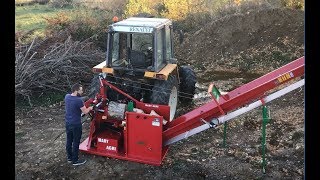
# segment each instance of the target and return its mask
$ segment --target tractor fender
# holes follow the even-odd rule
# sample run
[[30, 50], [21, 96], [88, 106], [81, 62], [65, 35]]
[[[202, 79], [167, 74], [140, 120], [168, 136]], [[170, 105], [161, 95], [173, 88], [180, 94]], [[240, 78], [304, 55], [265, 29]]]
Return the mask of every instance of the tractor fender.
[[146, 71], [145, 70], [144, 77], [149, 78], [155, 79], [166, 80], [168, 79], [169, 75], [176, 75], [179, 80], [179, 74], [177, 64], [167, 64], [162, 70], [158, 72]]

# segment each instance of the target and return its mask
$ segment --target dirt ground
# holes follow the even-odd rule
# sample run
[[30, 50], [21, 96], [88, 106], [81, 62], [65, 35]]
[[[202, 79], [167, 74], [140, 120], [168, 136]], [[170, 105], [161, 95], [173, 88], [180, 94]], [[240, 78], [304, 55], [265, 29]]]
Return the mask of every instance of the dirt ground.
[[[80, 152], [80, 156], [87, 159], [87, 164], [76, 167], [66, 163], [64, 117], [64, 104], [54, 104], [49, 107], [37, 107], [30, 110], [15, 109], [15, 169], [16, 179], [158, 179], [303, 179], [304, 173], [304, 88], [300, 88], [267, 104], [271, 114], [271, 120], [267, 127], [266, 173], [262, 174], [261, 161], [261, 139], [262, 111], [261, 107], [236, 118], [228, 124], [227, 139], [227, 148], [221, 147], [223, 136], [223, 125], [214, 131], [210, 129], [171, 145], [162, 165], [156, 166], [87, 154]], [[178, 115], [189, 111], [209, 101], [209, 97], [206, 93], [208, 85], [212, 80], [223, 91], [229, 91], [242, 85], [301, 56], [303, 52], [303, 12], [290, 10], [268, 10], [264, 11], [253, 12], [220, 19], [192, 34], [187, 36], [183, 44], [177, 46], [176, 55], [182, 64], [190, 64], [195, 70], [198, 80], [194, 105], [178, 109]], [[288, 60], [279, 62], [270, 51], [274, 52], [274, 48], [287, 55]], [[85, 121], [83, 125], [83, 131], [82, 142], [89, 134], [89, 121]], [[252, 59], [256, 59], [248, 66], [238, 66]], [[256, 53], [256, 56], [237, 56], [241, 54]]]

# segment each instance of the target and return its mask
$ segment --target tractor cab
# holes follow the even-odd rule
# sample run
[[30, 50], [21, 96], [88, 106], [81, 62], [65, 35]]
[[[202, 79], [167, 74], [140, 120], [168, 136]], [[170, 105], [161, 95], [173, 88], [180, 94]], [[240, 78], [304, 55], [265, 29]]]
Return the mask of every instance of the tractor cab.
[[161, 18], [148, 18], [133, 17], [114, 23], [109, 26], [108, 37], [106, 67], [115, 70], [119, 70], [141, 72], [159, 72], [168, 64], [176, 64], [176, 60], [173, 58], [172, 37], [172, 23], [169, 19]]
[[[99, 91], [100, 83], [99, 78], [101, 77], [125, 92], [132, 97], [142, 102], [147, 103], [170, 106], [170, 121], [174, 116], [178, 101], [178, 95], [181, 94], [179, 98], [181, 102], [191, 102], [195, 91], [196, 76], [190, 67], [184, 66], [178, 66], [177, 61], [174, 57], [173, 50], [173, 30], [172, 23], [169, 19], [163, 18], [130, 17], [130, 18], [111, 24], [108, 29], [107, 50], [106, 60], [93, 67], [92, 72], [99, 73], [99, 77], [95, 75], [92, 81], [90, 90], [89, 97], [95, 96]], [[110, 88], [106, 94], [109, 100], [120, 102], [127, 102], [128, 98]]]

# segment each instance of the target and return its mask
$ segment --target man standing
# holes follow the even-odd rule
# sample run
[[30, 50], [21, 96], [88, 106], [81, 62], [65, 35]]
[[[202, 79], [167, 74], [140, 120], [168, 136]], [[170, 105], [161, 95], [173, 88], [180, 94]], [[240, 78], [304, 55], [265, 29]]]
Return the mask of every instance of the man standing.
[[66, 137], [67, 135], [66, 142], [66, 149], [68, 162], [71, 163], [76, 166], [79, 165], [83, 164], [87, 161], [86, 160], [82, 160], [78, 158], [79, 150], [79, 146], [82, 133], [81, 113], [85, 114], [89, 113], [92, 109], [92, 107], [87, 108], [84, 104], [83, 99], [82, 101], [81, 96], [83, 92], [83, 88], [80, 84], [76, 84], [72, 86], [72, 93], [70, 94], [66, 94], [65, 99], [65, 115]]

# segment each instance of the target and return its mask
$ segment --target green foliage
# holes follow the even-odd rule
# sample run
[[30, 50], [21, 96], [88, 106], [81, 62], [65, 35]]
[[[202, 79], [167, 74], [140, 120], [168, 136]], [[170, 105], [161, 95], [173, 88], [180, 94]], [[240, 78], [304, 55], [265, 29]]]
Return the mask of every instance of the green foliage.
[[72, 7], [73, 0], [50, 0], [49, 5], [51, 7], [55, 8], [59, 8]]
[[304, 10], [304, 0], [281, 0], [281, 2], [284, 7], [288, 7], [296, 9]]
[[33, 0], [15, 0], [15, 4], [17, 5], [21, 5], [33, 3], [35, 1]]
[[126, 6], [124, 17], [126, 18], [137, 14], [142, 13], [157, 14], [155, 7], [159, 2], [159, 0], [151, 1], [153, 0], [129, 0]]
[[174, 20], [181, 20], [185, 18], [189, 13], [195, 13], [204, 12], [206, 8], [205, 7], [205, 1], [203, 0], [154, 0], [156, 1], [148, 0], [129, 0], [127, 6], [126, 4], [125, 17], [129, 17], [140, 13], [147, 13], [155, 15], [162, 17], [165, 17]]
[[286, 63], [291, 61], [290, 57], [291, 58], [287, 53], [282, 52], [278, 50], [274, 50], [276, 51], [272, 51], [272, 59], [281, 63]]
[[47, 22], [46, 30], [47, 29], [48, 29], [52, 31], [58, 31], [66, 28], [70, 22], [70, 19], [67, 13], [63, 12], [60, 12], [58, 13], [54, 16], [53, 17], [45, 18]]
[[83, 40], [92, 36], [97, 35], [95, 41], [95, 43], [105, 51], [106, 49], [105, 45], [106, 47], [107, 31], [108, 25], [112, 23], [112, 18], [114, 15], [109, 13], [105, 13], [105, 11], [101, 10], [97, 10], [93, 11], [89, 9], [82, 9], [72, 14], [73, 21], [70, 23], [69, 28], [71, 31], [74, 38], [78, 40]]
[[69, 11], [73, 8], [67, 8], [57, 9], [51, 8], [47, 5], [43, 5], [35, 4], [34, 5], [22, 6], [16, 6], [15, 9], [15, 31], [18, 32], [25, 32], [32, 31], [32, 34], [30, 35], [30, 39], [32, 39], [35, 37], [44, 37], [45, 35], [45, 29], [47, 25], [47, 23], [46, 19], [56, 16], [56, 14]]
[[97, 9], [104, 10], [107, 12], [105, 13], [110, 13], [114, 15], [121, 15], [124, 13], [125, 7], [127, 3], [127, 0], [72, 0], [74, 1], [73, 4], [78, 7], [86, 7], [92, 9]]
[[190, 0], [165, 0], [165, 4], [167, 11], [163, 15], [171, 19], [176, 20], [182, 20], [191, 16], [193, 16], [196, 14], [201, 14], [201, 13], [205, 14], [208, 12], [208, 8], [207, 8], [204, 0], [194, 0], [196, 1]]
[[[51, 34], [51, 33], [65, 29], [69, 30], [76, 40], [83, 40], [96, 34], [101, 34], [96, 38], [98, 38], [97, 43], [104, 46], [106, 38], [105, 34], [107, 27], [111, 22], [113, 16], [119, 14], [113, 14], [109, 13], [104, 10], [96, 9], [92, 9], [84, 7], [77, 7], [55, 8], [50, 7], [50, 5], [45, 5], [33, 4], [35, 5], [21, 6], [17, 6], [15, 16], [16, 21], [16, 25], [15, 29], [16, 33], [16, 36], [22, 35], [28, 33], [28, 37], [23, 39], [23, 42], [20, 41], [20, 43], [25, 43], [29, 42], [35, 37], [44, 37]], [[19, 36], [15, 38], [20, 39]]]
[[38, 3], [39, 4], [46, 4], [51, 0], [15, 0], [15, 5], [20, 5], [18, 6], [25, 5], [30, 5]]
[[164, 0], [164, 4], [166, 11], [162, 13], [162, 15], [168, 18], [175, 20], [180, 20], [185, 18], [187, 14], [191, 12], [191, 1], [187, 0]]

